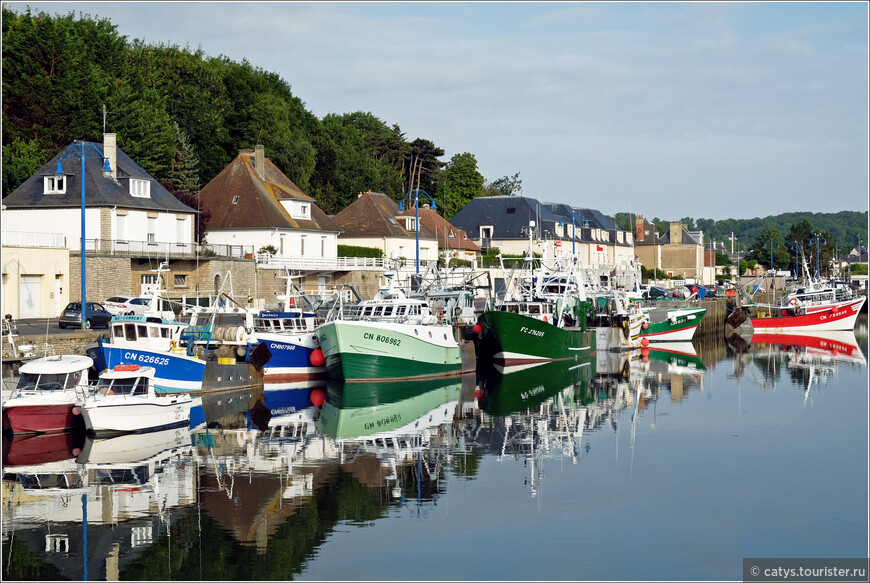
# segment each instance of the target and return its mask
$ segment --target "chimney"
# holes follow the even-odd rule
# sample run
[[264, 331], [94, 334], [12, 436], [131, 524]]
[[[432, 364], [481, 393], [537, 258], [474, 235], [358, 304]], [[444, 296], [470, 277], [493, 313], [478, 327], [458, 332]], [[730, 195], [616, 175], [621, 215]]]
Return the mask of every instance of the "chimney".
[[635, 234], [635, 238], [636, 242], [640, 241], [640, 242], [644, 241], [644, 219], [643, 215], [637, 215], [636, 217]]
[[261, 178], [265, 179], [265, 170], [264, 145], [255, 145], [254, 158], [255, 167]]
[[682, 232], [683, 224], [680, 222], [670, 222], [670, 242], [673, 246], [675, 244], [679, 245], [682, 244]]
[[117, 177], [117, 158], [116, 133], [104, 133], [103, 154], [109, 161], [111, 169], [111, 178], [116, 179]]

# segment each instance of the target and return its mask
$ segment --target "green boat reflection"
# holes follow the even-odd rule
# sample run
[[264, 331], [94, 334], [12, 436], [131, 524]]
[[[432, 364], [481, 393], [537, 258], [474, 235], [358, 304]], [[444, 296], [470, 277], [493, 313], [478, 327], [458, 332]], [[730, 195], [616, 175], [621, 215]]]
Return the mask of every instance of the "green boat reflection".
[[594, 357], [577, 360], [555, 361], [533, 366], [525, 365], [509, 367], [493, 366], [483, 373], [480, 380], [481, 392], [478, 402], [481, 409], [492, 416], [504, 416], [527, 409], [543, 402], [566, 389], [570, 389], [581, 405], [588, 392], [589, 381], [596, 375], [596, 361]]
[[464, 379], [473, 383], [474, 375], [465, 375], [419, 381], [357, 382], [330, 381], [325, 400], [317, 420], [317, 431], [336, 439], [352, 439], [374, 435], [385, 432], [413, 432], [451, 421], [462, 392]]

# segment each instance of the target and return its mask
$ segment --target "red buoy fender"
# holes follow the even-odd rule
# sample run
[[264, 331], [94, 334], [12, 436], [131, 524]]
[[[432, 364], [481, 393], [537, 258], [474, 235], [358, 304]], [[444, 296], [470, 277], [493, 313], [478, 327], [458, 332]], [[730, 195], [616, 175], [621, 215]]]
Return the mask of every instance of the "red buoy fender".
[[313, 350], [310, 356], [310, 361], [312, 365], [318, 367], [323, 366], [325, 361], [325, 357], [322, 348], [317, 348]]

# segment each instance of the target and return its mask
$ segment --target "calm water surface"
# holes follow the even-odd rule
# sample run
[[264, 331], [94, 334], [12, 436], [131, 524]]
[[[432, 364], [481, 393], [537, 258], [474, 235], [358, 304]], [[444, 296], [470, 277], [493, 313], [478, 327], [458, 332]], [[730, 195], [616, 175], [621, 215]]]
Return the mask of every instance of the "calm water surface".
[[743, 557], [866, 557], [868, 548], [868, 405], [867, 326], [864, 318], [853, 334], [826, 340], [791, 339], [779, 344], [729, 343], [716, 339], [631, 353], [601, 355], [594, 361], [503, 371], [485, 366], [468, 378], [409, 384], [315, 384], [268, 386], [263, 407], [223, 414], [208, 430], [180, 430], [94, 441], [79, 435], [37, 439], [4, 439], [2, 577], [11, 580], [740, 580]]

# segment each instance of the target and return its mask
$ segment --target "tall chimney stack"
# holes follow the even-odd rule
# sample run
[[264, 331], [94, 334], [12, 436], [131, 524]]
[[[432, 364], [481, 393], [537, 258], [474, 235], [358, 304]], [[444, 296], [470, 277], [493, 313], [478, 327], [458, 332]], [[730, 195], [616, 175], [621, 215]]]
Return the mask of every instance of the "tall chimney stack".
[[264, 145], [255, 145], [254, 159], [256, 171], [260, 174], [261, 178], [265, 179], [265, 168]]
[[117, 177], [117, 158], [116, 133], [104, 133], [103, 154], [109, 161], [111, 169], [111, 177], [116, 180]]

